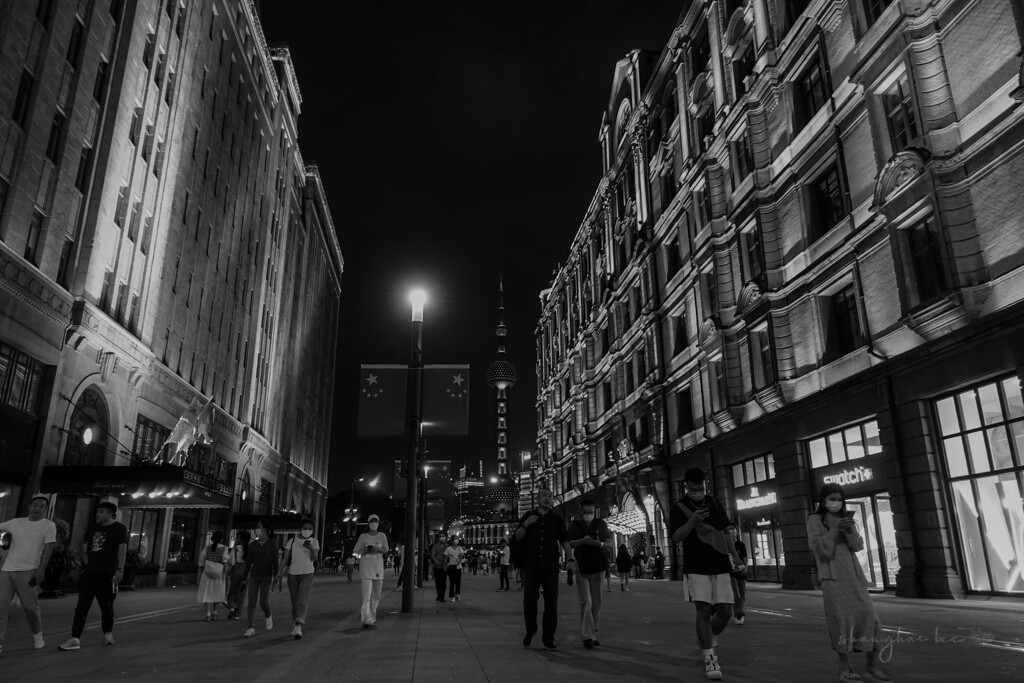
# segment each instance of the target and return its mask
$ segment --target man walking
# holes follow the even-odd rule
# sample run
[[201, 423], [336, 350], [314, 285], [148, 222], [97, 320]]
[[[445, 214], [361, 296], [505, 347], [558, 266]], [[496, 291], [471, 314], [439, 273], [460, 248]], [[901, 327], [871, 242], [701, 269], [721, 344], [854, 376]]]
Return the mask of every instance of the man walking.
[[719, 501], [706, 493], [704, 470], [695, 467], [685, 471], [684, 478], [686, 496], [672, 507], [669, 524], [672, 541], [683, 544], [683, 561], [684, 583], [689, 601], [695, 603], [697, 636], [704, 656], [706, 678], [710, 680], [722, 680], [723, 676], [716, 653], [717, 637], [725, 628], [731, 617], [733, 598], [730, 574], [739, 560], [731, 540], [724, 532], [729, 523], [725, 510]]
[[0, 571], [0, 654], [3, 649], [10, 605], [15, 594], [19, 595], [26, 619], [33, 636], [35, 650], [45, 647], [42, 631], [41, 612], [38, 601], [38, 587], [45, 578], [45, 571], [56, 542], [56, 527], [53, 521], [45, 518], [49, 501], [46, 496], [36, 495], [30, 501], [28, 517], [11, 519], [0, 524], [0, 536], [8, 534], [9, 551]]
[[526, 629], [523, 645], [529, 647], [537, 630], [537, 602], [543, 589], [544, 609], [542, 623], [542, 643], [547, 650], [557, 649], [554, 640], [557, 623], [557, 612], [560, 550], [575, 569], [575, 562], [572, 557], [565, 525], [563, 519], [551, 510], [553, 502], [553, 492], [546, 487], [538, 491], [538, 504], [536, 509], [526, 512], [514, 534], [523, 547], [524, 618]]
[[435, 584], [436, 592], [436, 602], [445, 602], [445, 591], [447, 575], [445, 569], [445, 560], [444, 553], [447, 546], [443, 532], [438, 531], [436, 534], [434, 542], [428, 550], [430, 564]]
[[654, 565], [654, 574], [653, 578], [659, 580], [663, 579], [663, 573], [665, 562], [665, 557], [659, 546], [655, 546]]
[[592, 500], [586, 499], [579, 503], [581, 520], [574, 520], [568, 530], [569, 544], [573, 549], [577, 571], [577, 591], [580, 607], [580, 621], [581, 637], [585, 648], [590, 649], [598, 645], [599, 618], [601, 606], [601, 588], [606, 566], [606, 548], [611, 548], [612, 544], [611, 534], [605, 521], [595, 518], [595, 506]]
[[126, 556], [129, 531], [123, 524], [116, 522], [117, 507], [112, 501], [98, 504], [94, 525], [87, 533], [84, 539], [81, 556], [86, 562], [79, 575], [79, 593], [73, 619], [71, 638], [57, 648], [64, 651], [81, 649], [80, 638], [94, 599], [99, 603], [101, 614], [101, 624], [105, 645], [115, 645], [112, 631], [114, 619], [113, 604], [115, 596], [114, 588], [121, 580]]
[[500, 542], [499, 554], [500, 584], [499, 591], [507, 592], [510, 591], [509, 574], [510, 557], [511, 553], [508, 543], [503, 537]]

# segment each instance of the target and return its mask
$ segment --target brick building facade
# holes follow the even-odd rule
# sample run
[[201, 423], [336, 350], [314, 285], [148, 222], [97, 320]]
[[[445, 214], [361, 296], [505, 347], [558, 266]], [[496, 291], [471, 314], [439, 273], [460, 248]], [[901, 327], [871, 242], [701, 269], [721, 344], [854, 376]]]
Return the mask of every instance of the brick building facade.
[[[17, 513], [36, 489], [55, 494], [54, 515], [71, 523], [73, 538], [82, 535], [100, 496], [117, 497], [141, 560], [166, 571], [170, 564], [188, 565], [207, 530], [228, 529], [244, 515], [298, 512], [321, 519], [324, 514], [342, 257], [316, 165], [304, 162], [296, 140], [302, 97], [287, 47], [267, 46], [254, 4], [248, 0], [43, 0], [0, 3], [0, 376], [3, 430], [0, 446], [0, 512], [5, 519]], [[160, 449], [173, 427], [190, 408], [205, 441], [179, 454]]]
[[1024, 371], [1024, 211], [1017, 200], [1024, 176], [1024, 63], [1024, 10], [1012, 0], [957, 2], [850, 0], [688, 2], [662, 52], [633, 51], [617, 64], [600, 134], [605, 172], [568, 253], [543, 299], [537, 334], [539, 476], [552, 486], [569, 517], [579, 496], [596, 498], [604, 515], [640, 520], [645, 543], [668, 545], [663, 521], [682, 492], [682, 472], [694, 465], [709, 471], [709, 489], [727, 504], [751, 553], [751, 578], [810, 588], [816, 579], [804, 527], [818, 489], [826, 480], [844, 483], [869, 543], [860, 559], [876, 590], [943, 598], [968, 592], [1024, 594], [1024, 399], [1020, 393]]

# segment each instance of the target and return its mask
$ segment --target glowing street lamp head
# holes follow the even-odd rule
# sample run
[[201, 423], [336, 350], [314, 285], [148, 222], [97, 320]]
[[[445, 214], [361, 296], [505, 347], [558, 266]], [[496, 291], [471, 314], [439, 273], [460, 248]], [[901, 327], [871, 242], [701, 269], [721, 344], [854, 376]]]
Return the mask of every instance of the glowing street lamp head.
[[423, 309], [427, 299], [427, 295], [425, 291], [421, 289], [414, 289], [409, 296], [409, 300], [412, 307], [412, 320], [415, 322], [423, 322]]
[[94, 438], [94, 434], [93, 429], [90, 425], [82, 431], [81, 435], [81, 439], [84, 445], [90, 445]]
[[371, 488], [375, 487], [378, 483], [379, 479], [379, 477], [375, 478], [368, 483], [367, 486]]

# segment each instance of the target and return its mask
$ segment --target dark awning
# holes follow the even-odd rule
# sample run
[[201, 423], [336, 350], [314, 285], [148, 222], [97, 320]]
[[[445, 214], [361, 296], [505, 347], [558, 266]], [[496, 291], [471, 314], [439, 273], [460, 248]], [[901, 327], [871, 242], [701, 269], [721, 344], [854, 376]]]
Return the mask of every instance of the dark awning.
[[232, 528], [237, 529], [255, 529], [257, 523], [264, 519], [269, 520], [275, 533], [296, 533], [300, 531], [302, 522], [304, 518], [301, 514], [235, 514], [232, 519]]
[[40, 490], [45, 493], [103, 496], [119, 496], [121, 508], [228, 508], [231, 503], [231, 491], [227, 485], [179, 466], [165, 465], [145, 466], [44, 466]]

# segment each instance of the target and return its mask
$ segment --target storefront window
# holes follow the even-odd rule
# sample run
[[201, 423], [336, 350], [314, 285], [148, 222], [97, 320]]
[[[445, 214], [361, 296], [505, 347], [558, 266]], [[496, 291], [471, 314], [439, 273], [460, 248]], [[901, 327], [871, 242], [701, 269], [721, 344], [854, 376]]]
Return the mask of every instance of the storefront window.
[[936, 411], [947, 470], [950, 480], [964, 566], [969, 590], [1024, 593], [1024, 459], [1024, 403], [1018, 378], [1009, 377], [1003, 380], [972, 388], [936, 401]]
[[779, 581], [785, 563], [781, 528], [778, 518], [777, 495], [775, 484], [774, 457], [766, 453], [732, 465], [733, 491], [737, 527], [741, 541], [747, 549], [748, 579], [756, 581]]
[[140, 563], [147, 563], [154, 560], [153, 555], [157, 530], [157, 524], [159, 512], [154, 510], [130, 509], [122, 521], [129, 528], [129, 535], [128, 552], [138, 552]]
[[168, 564], [189, 565], [195, 563], [194, 553], [196, 541], [197, 513], [192, 510], [175, 510], [172, 522], [168, 547]]

